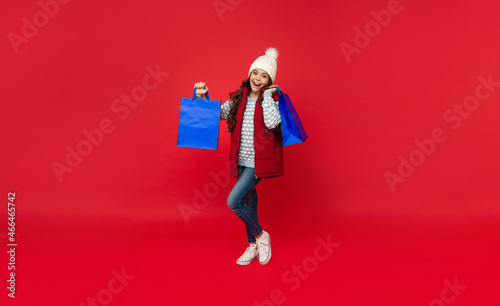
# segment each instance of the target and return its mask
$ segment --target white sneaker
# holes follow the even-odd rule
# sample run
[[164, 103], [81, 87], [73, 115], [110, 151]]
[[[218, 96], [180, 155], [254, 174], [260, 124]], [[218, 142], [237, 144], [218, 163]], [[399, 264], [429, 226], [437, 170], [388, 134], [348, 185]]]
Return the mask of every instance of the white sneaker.
[[246, 250], [236, 262], [239, 265], [247, 265], [251, 263], [258, 255], [257, 246], [256, 244], [250, 244], [250, 245]]
[[266, 232], [264, 230], [262, 236], [256, 239], [257, 241], [259, 262], [262, 266], [268, 263], [271, 258], [271, 254], [270, 235]]

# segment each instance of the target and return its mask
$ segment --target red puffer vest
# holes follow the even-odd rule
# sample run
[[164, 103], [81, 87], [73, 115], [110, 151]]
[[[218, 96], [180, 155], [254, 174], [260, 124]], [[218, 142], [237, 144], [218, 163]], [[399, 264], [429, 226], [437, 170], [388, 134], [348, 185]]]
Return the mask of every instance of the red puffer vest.
[[[265, 127], [262, 108], [258, 102], [258, 98], [255, 106], [254, 119], [254, 134], [255, 162], [255, 174], [256, 178], [269, 178], [279, 176], [284, 174], [283, 165], [283, 152], [281, 128], [280, 124], [276, 128], [268, 130], [267, 135], [265, 132]], [[231, 134], [231, 141], [229, 157], [229, 162], [230, 172], [232, 176], [237, 177], [237, 169], [238, 159], [241, 137], [241, 130], [243, 118], [243, 114], [246, 106], [247, 98], [249, 91], [246, 87], [242, 89], [243, 96], [237, 111], [235, 127]], [[273, 100], [278, 100], [278, 95], [277, 93], [273, 95]], [[230, 98], [238, 91], [229, 94]], [[259, 97], [263, 94], [261, 90]]]

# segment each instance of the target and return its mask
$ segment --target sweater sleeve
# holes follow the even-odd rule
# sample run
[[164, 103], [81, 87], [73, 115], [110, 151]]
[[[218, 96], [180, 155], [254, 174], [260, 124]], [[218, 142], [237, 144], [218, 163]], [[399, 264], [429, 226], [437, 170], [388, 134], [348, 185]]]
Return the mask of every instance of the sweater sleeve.
[[279, 107], [279, 101], [274, 101], [270, 92], [264, 92], [264, 99], [262, 103], [263, 110], [263, 114], [265, 126], [269, 129], [272, 129], [277, 127], [281, 122], [281, 117]]
[[[232, 100], [230, 99], [225, 102], [225, 103], [221, 105], [220, 114], [220, 120], [227, 120], [230, 110], [232, 106]], [[196, 98], [202, 99], [204, 97], [201, 95], [196, 95]]]
[[225, 103], [221, 105], [220, 114], [220, 120], [226, 120], [228, 117], [230, 110], [232, 106], [232, 100], [230, 99], [225, 102]]

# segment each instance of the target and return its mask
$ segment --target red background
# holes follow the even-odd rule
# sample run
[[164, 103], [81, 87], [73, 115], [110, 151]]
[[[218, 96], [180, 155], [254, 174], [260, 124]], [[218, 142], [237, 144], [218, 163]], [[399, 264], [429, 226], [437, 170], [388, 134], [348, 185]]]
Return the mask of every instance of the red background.
[[[1, 51], [1, 145], [0, 194], [5, 204], [8, 191], [16, 191], [16, 258], [17, 296], [14, 302], [2, 288], [2, 304], [33, 305], [87, 305], [86, 299], [103, 293], [116, 270], [135, 276], [124, 289], [112, 296], [111, 305], [254, 305], [254, 301], [269, 300], [272, 290], [281, 290], [286, 305], [438, 305], [447, 279], [468, 287], [457, 296], [445, 291], [455, 305], [499, 305], [499, 170], [500, 92], [493, 91], [456, 130], [442, 118], [445, 111], [474, 93], [480, 76], [500, 81], [498, 1], [402, 1], [386, 26], [347, 61], [339, 45], [344, 42], [354, 46], [355, 30], [374, 20], [370, 12], [386, 9], [391, 0], [353, 1], [222, 1], [232, 9], [218, 14], [213, 1], [146, 1], [69, 1], [17, 52], [9, 40], [9, 32], [21, 35], [24, 15], [30, 20], [42, 9], [36, 1], [5, 1], [0, 5]], [[247, 245], [243, 225], [224, 204], [236, 179], [211, 191], [208, 205], [185, 221], [179, 209], [181, 203], [194, 208], [195, 189], [202, 192], [216, 182], [210, 172], [224, 176], [230, 140], [222, 121], [218, 151], [176, 148], [180, 97], [190, 96], [194, 82], [206, 81], [212, 98], [225, 101], [247, 75], [249, 65], [271, 45], [280, 51], [276, 83], [290, 96], [310, 137], [305, 143], [284, 148], [285, 176], [262, 181], [258, 187], [261, 224], [273, 236], [273, 260], [266, 266], [239, 267], [234, 262]], [[102, 118], [109, 118], [115, 127], [60, 183], [51, 165], [55, 161], [65, 163], [67, 145], [74, 148], [85, 138], [81, 131], [95, 129]], [[444, 130], [447, 137], [404, 182], [396, 183], [392, 192], [383, 174], [388, 171], [398, 174], [399, 156], [407, 157], [418, 148], [413, 141], [429, 138], [436, 127]], [[142, 83], [147, 68], [158, 66], [169, 75], [123, 120], [111, 108], [113, 101]], [[302, 265], [319, 244], [316, 239], [329, 237], [340, 246], [303, 279], [295, 291], [281, 277], [295, 265]], [[8, 279], [6, 244], [7, 208], [0, 210], [0, 280]]]

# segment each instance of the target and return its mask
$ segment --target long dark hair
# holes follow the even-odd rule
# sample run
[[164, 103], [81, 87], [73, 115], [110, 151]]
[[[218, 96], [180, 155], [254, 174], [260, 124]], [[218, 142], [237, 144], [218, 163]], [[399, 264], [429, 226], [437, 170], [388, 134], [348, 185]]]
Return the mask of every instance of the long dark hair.
[[[241, 86], [239, 90], [231, 97], [232, 102], [232, 106], [229, 113], [227, 121], [228, 127], [228, 132], [232, 132], [235, 128], [236, 124], [236, 117], [237, 111], [243, 97], [242, 89], [247, 88], [250, 92], [252, 91], [250, 83], [250, 78], [243, 81]], [[261, 88], [259, 98], [257, 102], [261, 108], [262, 104], [264, 98], [262, 93], [269, 88], [273, 84], [273, 80], [270, 76], [266, 85]], [[265, 133], [268, 134], [268, 129], [265, 127]]]

